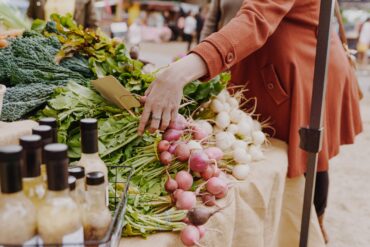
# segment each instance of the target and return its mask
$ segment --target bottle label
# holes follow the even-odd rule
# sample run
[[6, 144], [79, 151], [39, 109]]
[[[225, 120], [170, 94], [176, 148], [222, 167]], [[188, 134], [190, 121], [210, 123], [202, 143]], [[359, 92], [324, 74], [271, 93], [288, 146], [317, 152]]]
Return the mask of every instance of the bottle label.
[[76, 231], [72, 233], [68, 234], [63, 237], [63, 244], [76, 244], [76, 245], [80, 244], [84, 242], [84, 237], [83, 228], [81, 227]]
[[34, 236], [34, 237], [27, 241], [23, 244], [24, 247], [29, 246], [37, 246], [38, 244], [38, 236]]

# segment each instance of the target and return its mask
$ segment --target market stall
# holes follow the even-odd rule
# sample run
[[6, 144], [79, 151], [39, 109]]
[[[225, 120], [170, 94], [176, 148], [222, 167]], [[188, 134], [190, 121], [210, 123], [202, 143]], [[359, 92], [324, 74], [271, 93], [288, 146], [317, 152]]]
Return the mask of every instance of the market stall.
[[[131, 167], [134, 173], [124, 168], [118, 171], [101, 166], [102, 174], [99, 179], [99, 185], [112, 180], [112, 176], [127, 178], [123, 184], [107, 187], [110, 195], [122, 195], [127, 201], [127, 206], [116, 209], [115, 215], [126, 212], [125, 216], [120, 218], [119, 231], [125, 237], [120, 243], [125, 246], [146, 246], [155, 242], [162, 246], [179, 246], [181, 242], [189, 246], [200, 244], [207, 246], [296, 246], [298, 242], [304, 179], [286, 180], [287, 158], [287, 145], [274, 139], [267, 139], [268, 122], [259, 122], [254, 108], [242, 110], [242, 106], [251, 101], [243, 96], [243, 89], [226, 88], [231, 75], [222, 74], [206, 83], [191, 82], [184, 90], [183, 104], [178, 119], [165, 132], [145, 133], [143, 137], [137, 135], [138, 122], [142, 109], [143, 94], [153, 80], [155, 75], [142, 73], [143, 64], [129, 57], [125, 45], [98, 32], [84, 30], [73, 23], [70, 16], [52, 15], [52, 22], [36, 21], [32, 26], [33, 30], [11, 36], [4, 36], [5, 44], [0, 51], [0, 82], [7, 86], [1, 119], [8, 123], [0, 122], [0, 146], [18, 143], [20, 137], [30, 133], [42, 135], [47, 128], [37, 129], [34, 121], [17, 121], [30, 118], [45, 124], [45, 118], [52, 118], [54, 131], [59, 130], [52, 142], [59, 142], [67, 145], [44, 147], [49, 160], [56, 161], [53, 155], [54, 147], [58, 147], [65, 166], [67, 161], [67, 148], [69, 160], [88, 168], [90, 164], [82, 159], [93, 153], [101, 165]], [[312, 213], [311, 246], [322, 246], [323, 242], [315, 214]], [[188, 214], [200, 208], [209, 212], [219, 211], [202, 220], [193, 218]], [[194, 238], [188, 240], [185, 236], [187, 230], [192, 231]], [[49, 174], [53, 176], [52, 165], [46, 164]], [[40, 232], [40, 237], [47, 240], [47, 234]], [[10, 167], [6, 160], [2, 160], [4, 167]], [[9, 154], [2, 150], [2, 159]], [[11, 181], [1, 173], [6, 182]], [[117, 204], [106, 199], [107, 204]], [[56, 184], [48, 183], [49, 188]], [[91, 130], [93, 134], [86, 139]]]

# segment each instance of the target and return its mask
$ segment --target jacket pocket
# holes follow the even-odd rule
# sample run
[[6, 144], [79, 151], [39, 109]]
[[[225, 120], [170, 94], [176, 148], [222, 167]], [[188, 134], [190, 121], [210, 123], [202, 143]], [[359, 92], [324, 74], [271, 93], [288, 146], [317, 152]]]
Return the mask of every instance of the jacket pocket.
[[263, 68], [262, 68], [260, 72], [263, 80], [265, 90], [266, 90], [269, 95], [270, 95], [277, 105], [279, 105], [283, 103], [289, 99], [289, 96], [284, 89], [281, 84], [275, 70], [273, 65], [271, 63]]

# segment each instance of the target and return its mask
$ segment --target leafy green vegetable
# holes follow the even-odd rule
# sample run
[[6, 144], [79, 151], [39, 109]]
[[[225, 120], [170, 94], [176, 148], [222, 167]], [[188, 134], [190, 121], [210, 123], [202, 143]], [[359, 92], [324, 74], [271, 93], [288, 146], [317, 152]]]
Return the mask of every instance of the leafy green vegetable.
[[26, 17], [22, 16], [20, 12], [16, 9], [12, 7], [8, 4], [1, 0], [0, 1], [0, 26], [1, 24], [10, 29], [27, 29], [30, 27], [30, 23]]
[[1, 116], [1, 121], [14, 121], [23, 118], [30, 113], [36, 109], [41, 106], [49, 99], [53, 92], [56, 87], [55, 85], [51, 85], [40, 83], [36, 83], [31, 85], [23, 85], [21, 84], [11, 88], [8, 88], [6, 92], [4, 97], [3, 108]]

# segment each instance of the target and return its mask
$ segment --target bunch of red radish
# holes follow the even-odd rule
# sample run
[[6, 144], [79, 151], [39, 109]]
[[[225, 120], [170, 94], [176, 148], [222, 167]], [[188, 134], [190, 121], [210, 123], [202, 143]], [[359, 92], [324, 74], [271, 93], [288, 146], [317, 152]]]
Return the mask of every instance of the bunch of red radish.
[[[188, 163], [188, 170], [179, 171], [174, 178], [170, 176], [167, 169], [168, 178], [165, 184], [166, 191], [171, 194], [177, 208], [183, 210], [194, 210], [197, 200], [197, 196], [201, 196], [204, 205], [211, 206], [216, 205], [216, 199], [224, 198], [227, 194], [228, 190], [228, 185], [223, 172], [218, 168], [217, 164], [223, 157], [223, 151], [217, 147], [212, 147], [202, 148], [202, 141], [210, 135], [209, 130], [205, 130], [201, 125], [196, 122], [189, 124], [182, 115], [178, 115], [177, 121], [173, 122], [165, 132], [157, 147], [159, 154], [159, 159], [162, 164], [169, 167], [174, 160]], [[181, 235], [182, 242], [187, 246], [198, 245], [199, 239], [205, 234], [205, 228], [198, 222], [196, 224], [193, 216], [193, 220], [188, 217], [189, 225], [182, 230]], [[197, 177], [201, 177], [205, 182], [198, 186], [195, 192], [191, 190], [194, 182], [193, 175]], [[181, 140], [184, 134], [192, 132], [192, 140], [188, 141]]]

